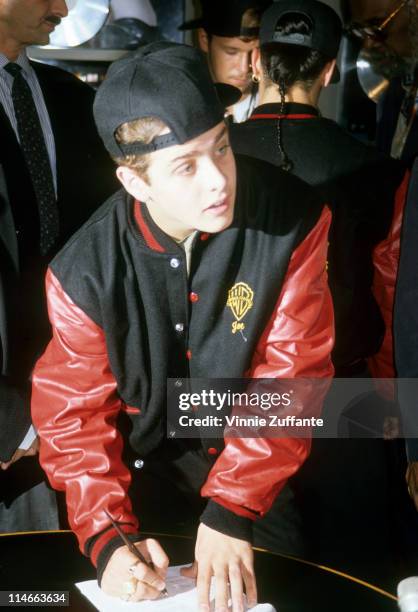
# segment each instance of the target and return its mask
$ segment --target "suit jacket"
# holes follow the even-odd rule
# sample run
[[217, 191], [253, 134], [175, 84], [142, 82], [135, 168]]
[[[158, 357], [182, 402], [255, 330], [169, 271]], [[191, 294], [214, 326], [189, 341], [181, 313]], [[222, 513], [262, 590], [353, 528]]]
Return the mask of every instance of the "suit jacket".
[[[31, 181], [20, 146], [6, 114], [0, 104], [0, 167], [2, 171], [0, 178], [0, 373], [0, 460], [7, 460], [20, 442], [29, 423], [27, 380], [29, 371], [24, 366], [19, 373], [19, 351], [25, 344], [25, 339], [19, 338], [20, 320], [11, 323], [16, 311], [22, 319], [22, 306], [28, 303], [26, 328], [36, 330], [34, 344], [27, 359], [31, 366], [49, 339], [49, 326], [47, 322], [43, 284], [44, 273], [49, 260], [55, 253], [92, 213], [117, 187], [114, 167], [102, 144], [95, 127], [92, 110], [94, 91], [71, 74], [57, 68], [42, 64], [33, 63], [43, 93], [55, 140], [57, 167], [57, 201], [60, 223], [60, 238], [49, 258], [33, 257], [24, 263], [20, 260], [15, 221], [17, 217], [25, 218], [31, 233], [36, 237], [40, 231], [36, 200]], [[33, 283], [22, 285], [22, 277], [28, 264], [30, 268], [26, 273]]]
[[0, 165], [0, 364], [1, 368], [0, 373], [0, 461], [8, 460], [23, 437], [30, 424], [29, 404], [27, 396], [23, 389], [19, 389], [14, 386], [6, 375], [7, 367], [7, 356], [9, 352], [6, 310], [7, 288], [7, 268], [16, 257], [15, 246], [16, 240], [12, 230], [11, 213], [6, 188], [4, 173]]
[[418, 159], [414, 166], [406, 207], [403, 228], [400, 259], [395, 303], [394, 318], [395, 361], [399, 378], [398, 387], [398, 394], [404, 425], [404, 435], [415, 436], [407, 439], [407, 449], [409, 461], [418, 461], [417, 390], [416, 380], [418, 376], [418, 312], [417, 308], [418, 290]]
[[[402, 86], [401, 78], [397, 78], [392, 80], [389, 87], [379, 101], [377, 108], [377, 122], [376, 143], [379, 150], [386, 154], [390, 155], [392, 146], [392, 142], [396, 129], [400, 112], [405, 96], [405, 90]], [[418, 119], [415, 114], [401, 157], [408, 165], [412, 165], [414, 159], [418, 154]]]

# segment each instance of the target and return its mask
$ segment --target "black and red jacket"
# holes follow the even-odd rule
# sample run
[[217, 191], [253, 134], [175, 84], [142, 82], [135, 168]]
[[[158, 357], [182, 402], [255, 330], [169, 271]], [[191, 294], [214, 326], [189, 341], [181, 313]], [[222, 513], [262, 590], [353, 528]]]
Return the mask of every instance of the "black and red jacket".
[[329, 281], [335, 307], [336, 339], [333, 356], [337, 376], [348, 376], [356, 371], [356, 364], [367, 359], [372, 374], [376, 377], [390, 378], [394, 377], [392, 330], [392, 315], [395, 283], [399, 253], [400, 228], [409, 178], [404, 166], [398, 162], [384, 157], [373, 148], [353, 138], [334, 121], [321, 117], [317, 108], [309, 105], [294, 103], [286, 103], [284, 113], [280, 115], [280, 103], [258, 105], [247, 122], [231, 126], [231, 143], [235, 152], [252, 156], [280, 166], [282, 162], [277, 140], [277, 124], [280, 117], [283, 148], [293, 165], [292, 173], [316, 188], [332, 210], [333, 219], [330, 232], [329, 259]]
[[[100, 565], [116, 535], [102, 509], [107, 508], [128, 533], [137, 534], [138, 526], [127, 493], [132, 476], [121, 458], [123, 445], [130, 445], [141, 457], [161, 447], [165, 438], [166, 378], [293, 377], [332, 377], [330, 354], [333, 344], [333, 315], [325, 268], [330, 214], [310, 188], [293, 176], [277, 180], [276, 169], [256, 160], [241, 159], [238, 163], [237, 193], [234, 220], [231, 227], [216, 235], [198, 234], [194, 243], [190, 275], [186, 271], [185, 251], [154, 224], [145, 206], [132, 200], [123, 190], [110, 199], [73, 238], [51, 264], [47, 279], [49, 309], [54, 338], [37, 365], [33, 377], [33, 418], [42, 440], [40, 458], [54, 488], [65, 489], [70, 523], [79, 538], [81, 549]], [[200, 441], [207, 457], [202, 496], [237, 516], [252, 519], [265, 514], [288, 478], [296, 471], [309, 453], [310, 441], [305, 439], [228, 439], [214, 447], [214, 441]], [[245, 316], [245, 335], [232, 333], [233, 314], [227, 305], [229, 289], [241, 281], [253, 289], [253, 305]], [[115, 423], [120, 411], [128, 414], [133, 428], [129, 438], [124, 440]], [[310, 398], [311, 405], [320, 405], [323, 399], [316, 394]]]

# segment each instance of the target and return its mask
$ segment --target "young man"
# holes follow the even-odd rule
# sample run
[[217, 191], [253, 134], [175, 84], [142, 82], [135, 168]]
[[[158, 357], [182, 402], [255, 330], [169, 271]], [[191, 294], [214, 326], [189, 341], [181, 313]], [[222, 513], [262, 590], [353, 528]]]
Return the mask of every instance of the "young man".
[[[210, 498], [200, 520], [196, 544], [199, 602], [207, 610], [210, 575], [217, 576], [216, 607], [226, 607], [228, 576], [234, 603], [241, 610], [243, 582], [249, 601], [256, 597], [250, 540], [253, 520], [264, 515], [289, 476], [297, 470], [309, 451], [308, 439], [229, 439], [225, 441], [167, 439], [164, 429], [168, 379], [254, 377], [329, 377], [332, 373], [329, 355], [333, 341], [333, 323], [325, 269], [329, 213], [303, 183], [289, 176], [278, 182], [275, 170], [260, 162], [241, 160], [236, 164], [229, 145], [222, 107], [216, 94], [203, 53], [191, 47], [169, 43], [155, 43], [113, 65], [96, 98], [95, 115], [100, 134], [118, 166], [117, 175], [125, 188], [109, 199], [52, 263], [47, 278], [49, 307], [55, 337], [35, 368], [32, 412], [41, 437], [41, 462], [55, 488], [66, 490], [70, 524], [79, 537], [81, 550], [97, 565], [103, 590], [115, 596], [130, 596], [132, 601], [159, 596], [168, 559], [155, 541], [138, 542], [138, 546], [154, 563], [157, 572], [145, 569], [121, 543], [104, 511], [109, 511], [128, 535], [140, 541], [137, 518], [131, 508], [136, 505], [140, 517], [151, 493], [145, 488], [134, 491], [139, 474], [131, 476], [120, 454], [133, 450], [136, 464], [157, 485], [159, 501], [149, 513], [165, 512], [167, 524], [175, 518], [174, 490], [187, 494], [189, 499]], [[235, 315], [228, 303], [245, 286], [252, 295], [245, 314]], [[245, 333], [232, 333], [237, 316], [245, 327]], [[317, 407], [322, 401], [315, 391], [309, 402]], [[181, 519], [193, 512], [189, 502]]]
[[197, 29], [197, 36], [200, 49], [206, 53], [210, 69], [214, 82], [227, 83], [240, 89], [242, 95], [240, 100], [229, 109], [235, 123], [246, 120], [249, 116], [256, 103], [257, 93], [257, 85], [252, 81], [251, 60], [251, 54], [258, 44], [258, 35], [261, 13], [271, 4], [271, 0], [233, 0], [226, 2], [219, 0], [202, 0], [202, 17], [185, 23], [178, 29], [183, 30]]
[[[342, 31], [341, 20], [332, 8], [316, 0], [279, 0], [263, 14], [260, 27], [260, 48], [253, 51], [252, 59], [253, 71], [259, 82], [260, 104], [246, 123], [231, 126], [231, 143], [234, 151], [263, 159], [283, 168], [317, 187], [333, 213], [329, 242], [329, 277], [336, 317], [336, 338], [333, 359], [337, 377], [363, 377], [394, 378], [392, 330], [392, 315], [403, 208], [408, 185], [408, 176], [400, 163], [383, 157], [374, 149], [354, 139], [334, 122], [319, 116], [318, 101], [322, 90], [338, 77], [336, 62]], [[301, 486], [310, 491], [307, 501], [311, 516], [323, 523], [324, 531], [311, 529], [310, 535], [317, 535], [317, 557], [345, 565], [346, 571], [355, 570], [356, 564], [365, 562], [364, 542], [373, 561], [381, 562], [388, 549], [380, 534], [394, 521], [389, 512], [393, 490], [388, 487], [385, 460], [386, 447], [382, 440], [317, 440]], [[358, 507], [365, 506], [359, 519], [346, 497], [349, 489]], [[381, 403], [376, 411], [376, 425], [383, 427], [384, 412]], [[362, 403], [363, 413], [369, 415], [376, 397]], [[335, 545], [336, 538], [343, 542], [341, 556]], [[365, 503], [370, 496], [374, 498], [375, 504]], [[313, 498], [318, 500], [314, 507], [310, 505]], [[388, 403], [387, 410], [397, 410]], [[374, 483], [372, 495], [370, 482]]]

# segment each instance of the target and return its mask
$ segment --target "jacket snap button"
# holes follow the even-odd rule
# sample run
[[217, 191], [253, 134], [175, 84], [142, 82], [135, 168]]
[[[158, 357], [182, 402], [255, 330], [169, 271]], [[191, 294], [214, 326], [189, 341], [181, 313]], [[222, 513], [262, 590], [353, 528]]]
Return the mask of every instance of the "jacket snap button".
[[180, 260], [176, 258], [172, 258], [170, 261], [170, 266], [175, 269], [179, 267], [180, 265]]
[[195, 301], [196, 303], [199, 299], [199, 297], [197, 293], [191, 292], [189, 295], [189, 300], [194, 303]]
[[208, 454], [212, 455], [216, 455], [218, 454], [218, 450], [216, 448], [212, 447], [211, 447], [209, 448], [208, 449]]
[[184, 331], [184, 324], [182, 323], [177, 323], [175, 326], [175, 330], [180, 333]]
[[134, 461], [134, 465], [135, 469], [142, 469], [144, 465], [144, 461], [141, 459], [137, 459]]

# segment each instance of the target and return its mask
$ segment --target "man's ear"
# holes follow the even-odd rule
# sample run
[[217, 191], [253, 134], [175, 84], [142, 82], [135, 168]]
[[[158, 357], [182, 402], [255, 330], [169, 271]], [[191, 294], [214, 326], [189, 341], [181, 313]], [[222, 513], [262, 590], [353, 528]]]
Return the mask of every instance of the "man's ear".
[[261, 57], [260, 48], [257, 47], [252, 50], [251, 57], [251, 63], [252, 71], [253, 75], [257, 77], [260, 80], [262, 76], [262, 72]]
[[327, 63], [323, 70], [322, 82], [323, 86], [323, 87], [327, 87], [330, 83], [336, 64], [336, 59], [333, 60]]
[[135, 170], [126, 166], [117, 166], [116, 173], [117, 177], [127, 192], [137, 200], [146, 203], [150, 196], [150, 185], [142, 178], [138, 174]]
[[206, 53], [210, 52], [209, 51], [209, 38], [207, 32], [202, 28], [198, 28], [197, 34], [198, 42], [200, 49]]

